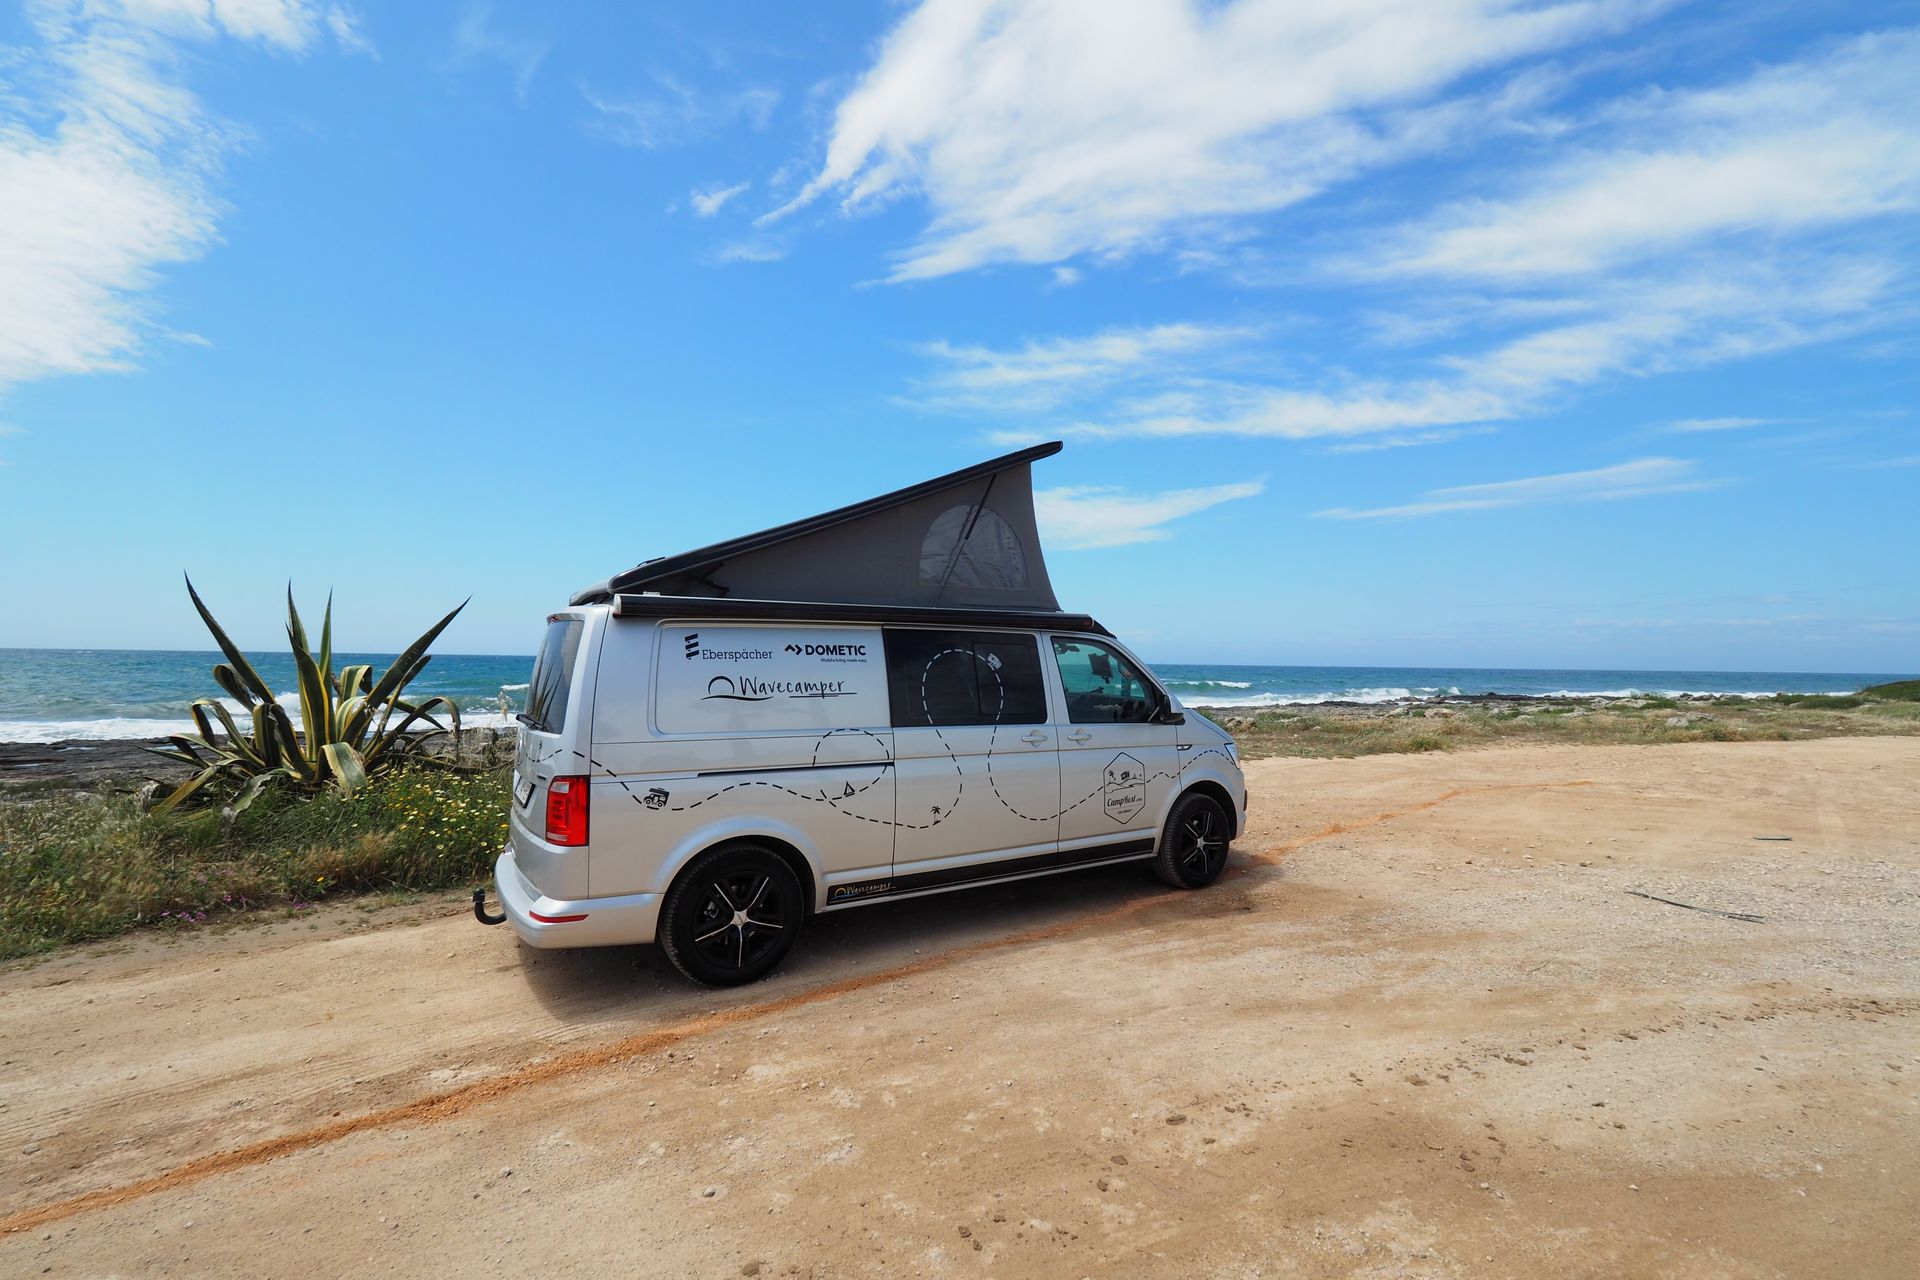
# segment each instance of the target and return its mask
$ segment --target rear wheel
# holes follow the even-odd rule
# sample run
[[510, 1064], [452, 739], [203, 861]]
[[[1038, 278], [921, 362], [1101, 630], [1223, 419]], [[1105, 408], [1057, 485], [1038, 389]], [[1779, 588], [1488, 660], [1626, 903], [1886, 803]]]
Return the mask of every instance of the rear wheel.
[[750, 844], [737, 844], [708, 851], [696, 858], [676, 880], [663, 902], [659, 940], [670, 961], [687, 977], [710, 986], [733, 986], [755, 981], [770, 972], [790, 950], [798, 934], [804, 914], [801, 883], [787, 862], [770, 849]]
[[1231, 828], [1227, 814], [1218, 801], [1197, 790], [1181, 797], [1171, 811], [1161, 837], [1154, 865], [1155, 873], [1170, 886], [1193, 889], [1203, 887], [1215, 881], [1225, 868], [1229, 852]]

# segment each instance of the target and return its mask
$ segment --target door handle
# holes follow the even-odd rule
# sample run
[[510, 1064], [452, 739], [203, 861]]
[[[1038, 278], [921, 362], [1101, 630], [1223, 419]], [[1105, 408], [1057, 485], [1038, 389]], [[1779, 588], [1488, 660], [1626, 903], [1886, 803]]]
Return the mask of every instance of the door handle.
[[1091, 740], [1093, 735], [1089, 731], [1083, 730], [1077, 730], [1067, 735], [1068, 739], [1078, 743], [1084, 743]]
[[1022, 741], [1032, 745], [1038, 745], [1047, 741], [1047, 735], [1037, 730], [1033, 730], [1022, 737]]

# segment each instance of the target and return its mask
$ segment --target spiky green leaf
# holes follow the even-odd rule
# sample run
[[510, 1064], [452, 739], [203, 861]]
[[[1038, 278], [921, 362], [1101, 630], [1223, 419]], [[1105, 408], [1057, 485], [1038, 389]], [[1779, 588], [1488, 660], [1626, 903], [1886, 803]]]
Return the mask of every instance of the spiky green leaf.
[[239, 678], [258, 700], [271, 701], [274, 696], [271, 689], [250, 664], [243, 653], [225, 633], [197, 593], [189, 577], [186, 581], [192, 603]]

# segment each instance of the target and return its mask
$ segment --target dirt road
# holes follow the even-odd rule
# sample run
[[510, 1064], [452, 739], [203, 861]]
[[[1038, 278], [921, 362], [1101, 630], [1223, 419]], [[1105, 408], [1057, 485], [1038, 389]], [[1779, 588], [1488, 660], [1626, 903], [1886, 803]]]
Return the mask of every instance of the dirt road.
[[[649, 949], [542, 955], [445, 907], [358, 911], [6, 967], [0, 988], [0, 1274], [517, 1275], [1471, 1276], [1630, 1275], [1908, 1277], [1920, 1272], [1920, 740], [1844, 739], [1802, 743], [1525, 749], [1254, 764], [1255, 819], [1228, 880], [1201, 894], [1171, 894], [1129, 868], [873, 908], [817, 921], [779, 978], [735, 993], [691, 990]], [[1630, 895], [1628, 890], [1765, 919], [1743, 922]]]

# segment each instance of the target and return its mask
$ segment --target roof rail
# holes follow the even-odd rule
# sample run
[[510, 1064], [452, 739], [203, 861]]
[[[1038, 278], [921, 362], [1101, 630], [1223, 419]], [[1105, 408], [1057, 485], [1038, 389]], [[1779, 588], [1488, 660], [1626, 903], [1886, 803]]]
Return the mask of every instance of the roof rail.
[[1051, 611], [897, 605], [847, 604], [731, 598], [667, 596], [650, 594], [614, 594], [610, 600], [615, 618], [680, 618], [748, 621], [797, 621], [1024, 629], [1046, 629], [1089, 633], [1111, 637], [1112, 633], [1089, 615]]

